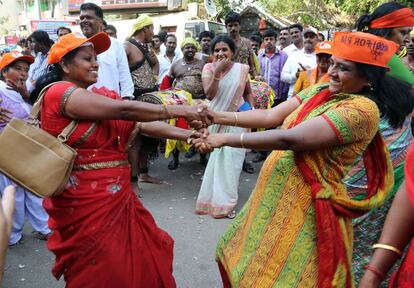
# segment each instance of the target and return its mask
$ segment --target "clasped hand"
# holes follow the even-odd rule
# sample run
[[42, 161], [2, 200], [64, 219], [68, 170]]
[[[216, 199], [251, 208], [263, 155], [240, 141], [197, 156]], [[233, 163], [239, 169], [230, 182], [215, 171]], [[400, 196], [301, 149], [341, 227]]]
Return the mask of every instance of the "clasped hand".
[[2, 99], [0, 99], [0, 124], [8, 123], [11, 119], [11, 117], [10, 117], [12, 113], [11, 111], [5, 108], [2, 108], [1, 105]]
[[223, 146], [223, 142], [222, 140], [223, 134], [214, 133], [210, 133], [207, 128], [201, 128], [197, 130], [199, 131], [194, 132], [191, 136], [192, 140], [192, 143], [197, 151], [198, 152], [202, 154], [212, 153], [211, 152], [215, 149], [213, 148], [218, 148]]
[[208, 106], [200, 101], [200, 102], [195, 105], [191, 106], [188, 106], [188, 110], [186, 112], [185, 118], [192, 128], [198, 130], [202, 128], [205, 128], [212, 124], [214, 119], [214, 116], [212, 111], [208, 109]]
[[214, 111], [210, 110], [206, 104], [201, 102], [191, 107], [192, 111], [186, 118], [189, 124], [196, 132], [191, 135], [192, 141], [195, 147], [198, 152], [204, 154], [212, 152], [214, 148], [217, 148], [223, 146], [222, 139], [222, 135], [215, 133], [209, 133], [207, 127], [215, 123], [214, 120]]

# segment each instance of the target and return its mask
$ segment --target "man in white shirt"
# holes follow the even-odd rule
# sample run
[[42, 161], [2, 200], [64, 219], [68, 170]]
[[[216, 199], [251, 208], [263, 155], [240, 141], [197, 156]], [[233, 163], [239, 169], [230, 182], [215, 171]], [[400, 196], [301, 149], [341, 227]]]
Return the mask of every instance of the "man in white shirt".
[[[161, 31], [157, 34], [159, 38], [160, 36], [160, 45], [159, 49], [160, 49], [159, 53], [156, 55], [164, 54], [166, 49], [166, 43], [167, 35], [172, 35], [170, 34], [169, 34], [165, 31]], [[175, 54], [179, 56], [179, 58], [182, 58], [183, 56], [182, 52], [177, 43], [177, 45], [175, 49]]]
[[304, 42], [303, 40], [304, 45], [303, 50], [297, 51], [290, 54], [282, 70], [281, 79], [282, 81], [290, 84], [288, 95], [288, 98], [293, 97], [294, 85], [296, 81], [299, 76], [299, 72], [316, 68], [317, 65], [316, 60], [315, 47], [318, 41], [317, 32], [314, 28], [309, 28], [304, 30]]
[[[99, 54], [97, 57], [99, 65], [98, 76], [98, 81], [92, 86], [98, 88], [104, 86], [109, 89], [115, 91], [122, 97], [133, 97], [134, 88], [125, 51], [121, 43], [111, 37], [111, 45], [109, 49], [103, 53]], [[86, 3], [81, 5], [80, 10], [80, 27], [84, 36], [88, 38], [102, 31], [103, 25], [103, 13], [100, 7], [93, 3]]]
[[284, 27], [279, 30], [278, 44], [277, 49], [285, 51], [284, 49], [285, 49], [290, 46], [291, 42], [291, 39], [289, 31], [289, 27]]
[[285, 47], [283, 50], [289, 57], [291, 53], [299, 51], [303, 49], [303, 44], [304, 46], [302, 33], [303, 29], [302, 25], [298, 24], [294, 24], [289, 27], [290, 38], [292, 42], [289, 46]]
[[37, 80], [48, 72], [48, 65], [47, 61], [50, 49], [53, 43], [46, 31], [40, 30], [35, 30], [29, 37], [32, 48], [36, 55], [34, 63], [30, 66], [29, 71], [28, 78], [26, 82], [26, 85], [30, 93], [34, 88], [34, 86]]
[[156, 56], [158, 57], [159, 67], [159, 75], [157, 84], [160, 84], [165, 76], [167, 75], [173, 62], [183, 57], [179, 54], [175, 52], [177, 45], [177, 40], [176, 36], [172, 34], [168, 34], [166, 37], [166, 42], [165, 44], [166, 48], [164, 52], [161, 49], [160, 55]]
[[212, 63], [211, 48], [211, 43], [214, 38], [215, 38], [215, 34], [214, 31], [204, 31], [199, 34], [199, 40], [201, 48], [201, 51], [196, 53], [195, 59], [196, 58], [202, 60], [206, 63], [210, 63], [209, 62], [210, 59]]

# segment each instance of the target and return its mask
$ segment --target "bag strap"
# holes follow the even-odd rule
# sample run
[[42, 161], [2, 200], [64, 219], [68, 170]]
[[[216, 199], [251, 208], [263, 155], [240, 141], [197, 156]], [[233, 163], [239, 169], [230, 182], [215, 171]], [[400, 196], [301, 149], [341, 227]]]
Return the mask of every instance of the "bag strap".
[[54, 82], [44, 87], [39, 94], [38, 98], [34, 104], [33, 105], [32, 110], [30, 114], [30, 118], [34, 120], [38, 119], [40, 113], [42, 101], [43, 101], [43, 98], [46, 93], [47, 89], [48, 89], [52, 86], [58, 83], [64, 83], [68, 81], [57, 81], [59, 82]]
[[[32, 123], [36, 123], [38, 119], [40, 113], [42, 102], [47, 90], [53, 85], [57, 84], [58, 83], [63, 83], [68, 81], [57, 81], [59, 82], [54, 82], [44, 87], [39, 94], [39, 96], [37, 100], [34, 104], [31, 112], [29, 117], [29, 121]], [[72, 120], [63, 130], [57, 137], [57, 138], [61, 143], [65, 143], [77, 127], [78, 125], [78, 121], [76, 120]], [[70, 93], [72, 93], [76, 88], [72, 86], [68, 88], [65, 92], [65, 94], [69, 92]], [[62, 97], [66, 97], [69, 95], [64, 95]]]
[[76, 120], [72, 120], [64, 129], [57, 137], [57, 138], [61, 143], [65, 143], [77, 127], [78, 125], [78, 121]]

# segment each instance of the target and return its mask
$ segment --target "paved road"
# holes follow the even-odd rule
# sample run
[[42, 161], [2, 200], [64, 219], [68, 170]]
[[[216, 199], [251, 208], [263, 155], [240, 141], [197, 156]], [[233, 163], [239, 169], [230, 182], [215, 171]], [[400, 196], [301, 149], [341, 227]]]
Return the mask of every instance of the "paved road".
[[[168, 161], [163, 158], [158, 159], [151, 167], [151, 174], [164, 180], [169, 183], [160, 185], [142, 184], [143, 196], [142, 200], [145, 206], [154, 216], [159, 226], [168, 232], [175, 239], [174, 260], [174, 274], [178, 287], [189, 287], [206, 288], [221, 287], [220, 277], [214, 258], [215, 247], [218, 240], [225, 230], [230, 221], [229, 219], [214, 219], [208, 216], [200, 216], [193, 213], [195, 202], [201, 182], [200, 178], [203, 171], [197, 156], [189, 160], [182, 158], [180, 167], [175, 171], [169, 171], [167, 167]], [[3, 287], [8, 288], [37, 288], [64, 287], [64, 281], [55, 281], [50, 272], [54, 259], [53, 255], [46, 249], [45, 242], [34, 239], [31, 235], [31, 228], [28, 223], [24, 229], [25, 243], [8, 251]], [[257, 179], [259, 166], [254, 164], [257, 169], [256, 173], [252, 175], [242, 172], [240, 183], [238, 210], [246, 201]], [[252, 158], [254, 154], [249, 154], [248, 159]]]

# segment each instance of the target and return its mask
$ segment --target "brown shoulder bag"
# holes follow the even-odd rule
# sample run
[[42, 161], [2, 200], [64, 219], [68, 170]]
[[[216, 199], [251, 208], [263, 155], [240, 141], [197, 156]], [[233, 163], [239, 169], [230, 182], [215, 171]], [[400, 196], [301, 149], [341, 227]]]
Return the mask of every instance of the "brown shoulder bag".
[[[65, 143], [77, 126], [78, 122], [74, 120], [67, 126], [57, 138], [38, 127], [38, 120], [44, 95], [49, 87], [57, 82], [55, 82], [45, 87], [40, 93], [38, 99], [34, 105], [28, 122], [20, 119], [13, 118], [8, 124], [0, 135], [0, 171], [12, 180], [34, 194], [40, 197], [50, 197], [59, 195], [64, 189], [69, 179], [77, 153], [74, 149], [65, 144]], [[77, 87], [72, 86], [66, 90], [65, 94], [71, 94]]]

